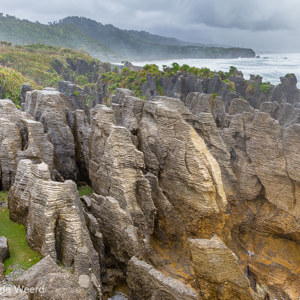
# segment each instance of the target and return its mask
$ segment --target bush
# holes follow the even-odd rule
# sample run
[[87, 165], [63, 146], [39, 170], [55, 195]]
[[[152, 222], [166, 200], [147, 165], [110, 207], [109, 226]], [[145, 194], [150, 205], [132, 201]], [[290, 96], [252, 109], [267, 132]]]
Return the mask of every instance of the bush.
[[2, 93], [3, 98], [11, 99], [15, 104], [19, 104], [19, 95], [21, 88], [22, 87], [24, 83], [26, 83], [30, 84], [33, 89], [41, 89], [41, 86], [38, 85], [33, 81], [27, 78], [20, 73], [15, 70], [11, 68], [5, 67], [0, 66], [0, 84], [2, 87]]

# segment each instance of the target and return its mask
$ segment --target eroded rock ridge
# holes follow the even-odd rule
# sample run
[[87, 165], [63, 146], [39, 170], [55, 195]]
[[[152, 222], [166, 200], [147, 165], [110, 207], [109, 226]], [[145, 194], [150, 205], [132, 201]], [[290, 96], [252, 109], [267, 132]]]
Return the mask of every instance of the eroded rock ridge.
[[[23, 106], [24, 112], [19, 111], [9, 100], [0, 100], [0, 176], [2, 189], [9, 189], [10, 218], [26, 226], [28, 244], [42, 255], [43, 260], [25, 273], [16, 283], [25, 287], [46, 285], [49, 289], [43, 294], [35, 294], [33, 299], [52, 299], [51, 291], [57, 289], [54, 299], [65, 299], [69, 289], [73, 289], [69, 299], [96, 299], [108, 296], [117, 287], [126, 286], [129, 299], [297, 299], [300, 295], [299, 249], [300, 233], [300, 157], [298, 153], [300, 134], [298, 106], [300, 102], [292, 78], [284, 78], [282, 90], [278, 86], [272, 93], [272, 97], [246, 101], [238, 95], [217, 96], [199, 92], [188, 93], [180, 99], [160, 96], [152, 97], [149, 102], [138, 98], [129, 90], [117, 89], [111, 100], [111, 107], [97, 104], [88, 114], [79, 109], [74, 101], [54, 90], [28, 91]], [[90, 183], [94, 193], [79, 200], [76, 183]], [[59, 261], [71, 274], [56, 266]], [[67, 287], [61, 285], [59, 277], [66, 279]]]

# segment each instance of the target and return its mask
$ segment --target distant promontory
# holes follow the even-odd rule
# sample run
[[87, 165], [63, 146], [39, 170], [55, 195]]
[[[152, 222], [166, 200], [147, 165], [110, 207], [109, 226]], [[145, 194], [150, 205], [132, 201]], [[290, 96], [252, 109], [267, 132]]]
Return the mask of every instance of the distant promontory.
[[255, 53], [252, 49], [233, 47], [228, 48], [208, 46], [201, 44], [186, 42], [177, 39], [154, 35], [144, 31], [124, 30], [118, 28], [112, 25], [105, 25], [90, 19], [82, 17], [68, 17], [58, 22], [54, 22], [47, 25], [26, 20], [22, 20], [12, 16], [0, 14], [0, 41], [6, 41], [17, 45], [21, 45], [38, 43], [56, 46], [67, 47], [77, 50], [82, 49], [99, 59], [105, 61], [136, 60], [150, 60], [169, 59], [192, 58], [222, 58], [255, 57]]

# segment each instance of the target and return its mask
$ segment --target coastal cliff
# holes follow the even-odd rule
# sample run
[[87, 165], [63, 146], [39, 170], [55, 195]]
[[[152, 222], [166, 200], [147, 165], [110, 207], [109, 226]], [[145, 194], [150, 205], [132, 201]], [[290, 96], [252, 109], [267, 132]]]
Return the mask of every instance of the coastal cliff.
[[[14, 283], [23, 287], [35, 287], [32, 299], [67, 299], [104, 299], [121, 286], [130, 299], [296, 299], [300, 297], [299, 248], [299, 173], [300, 159], [298, 154], [300, 93], [296, 86], [297, 81], [294, 75], [286, 75], [279, 86], [263, 85], [260, 77], [254, 76], [247, 82], [238, 70], [232, 70], [226, 79], [221, 74], [206, 78], [181, 72], [156, 80], [153, 74], [148, 75], [140, 91], [147, 101], [135, 96], [133, 91], [117, 88], [110, 98], [110, 107], [99, 104], [80, 107], [79, 97], [69, 97], [65, 89], [69, 84], [61, 84], [62, 93], [50, 88], [26, 92], [22, 102], [22, 111], [18, 110], [10, 100], [0, 100], [0, 135], [1, 139], [0, 174], [1, 189], [9, 190], [8, 203], [11, 219], [25, 225], [28, 244], [44, 258], [40, 262], [17, 278]], [[91, 185], [93, 193], [79, 198], [75, 183]], [[64, 277], [65, 289], [60, 284], [59, 277]], [[38, 288], [43, 286], [47, 291], [41, 294]]]

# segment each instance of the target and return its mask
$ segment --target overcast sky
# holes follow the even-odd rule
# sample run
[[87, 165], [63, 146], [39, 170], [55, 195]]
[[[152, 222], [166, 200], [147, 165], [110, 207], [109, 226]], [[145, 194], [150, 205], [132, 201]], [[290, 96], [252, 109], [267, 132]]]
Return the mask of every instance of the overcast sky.
[[257, 51], [267, 50], [300, 52], [300, 0], [187, 0], [151, 0], [147, 1], [139, 0], [71, 0], [66, 1], [60, 0], [0, 0], [0, 12], [21, 18], [44, 23], [61, 19], [67, 16], [83, 16], [91, 18], [104, 24], [112, 24], [123, 29], [145, 30], [157, 34], [176, 37], [180, 39], [194, 42], [222, 44], [252, 48]]

